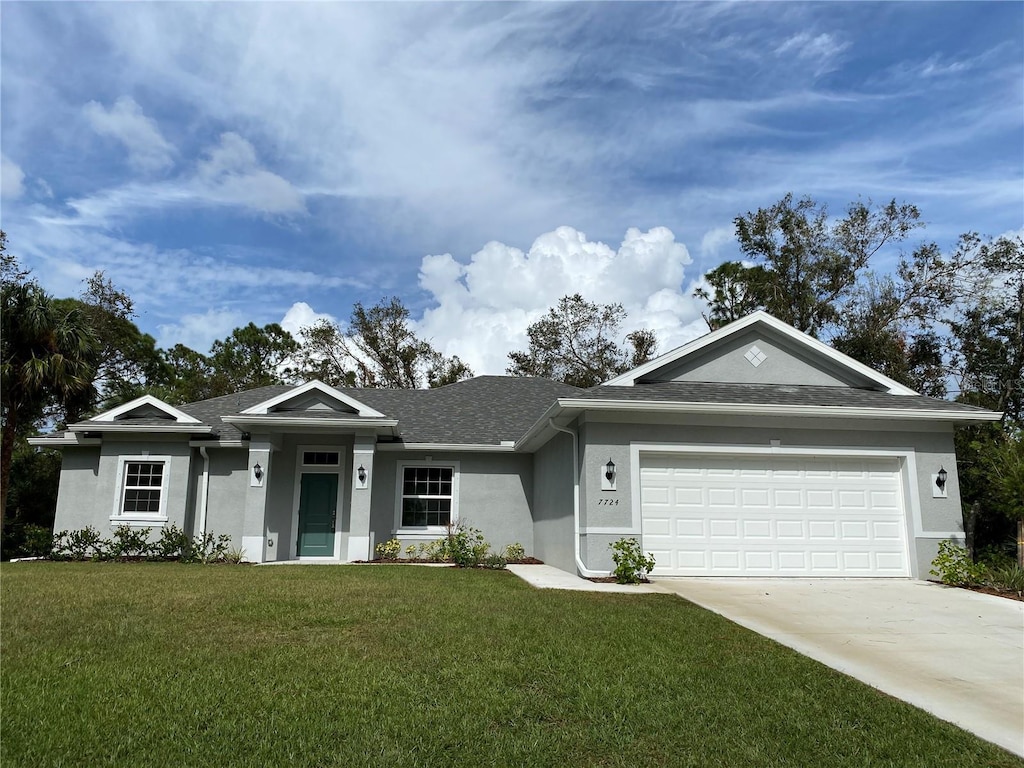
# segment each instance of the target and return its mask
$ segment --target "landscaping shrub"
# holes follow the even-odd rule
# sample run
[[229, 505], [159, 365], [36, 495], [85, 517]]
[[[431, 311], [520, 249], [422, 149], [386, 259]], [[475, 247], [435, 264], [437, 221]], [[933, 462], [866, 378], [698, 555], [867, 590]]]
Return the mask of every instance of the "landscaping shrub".
[[522, 544], [517, 542], [507, 546], [505, 549], [504, 555], [507, 561], [521, 561], [526, 557], [525, 549]]
[[152, 551], [153, 545], [150, 541], [151, 528], [134, 529], [128, 526], [119, 526], [114, 532], [112, 539], [108, 542], [109, 546], [106, 550], [105, 555], [113, 559], [122, 559], [147, 556]]
[[397, 539], [393, 538], [385, 542], [383, 542], [376, 545], [375, 552], [379, 559], [387, 561], [393, 561], [398, 559], [402, 550], [401, 542]]
[[939, 577], [942, 583], [953, 586], [975, 586], [983, 583], [987, 570], [984, 564], [972, 562], [969, 551], [950, 539], [940, 542], [937, 555], [932, 564], [931, 574]]
[[71, 531], [62, 531], [54, 537], [54, 542], [52, 552], [53, 559], [62, 560], [76, 560], [101, 559], [105, 556], [107, 541], [102, 539], [98, 531], [90, 526], [83, 529]]
[[53, 549], [54, 538], [51, 528], [41, 525], [16, 522], [4, 526], [2, 545], [3, 550], [2, 555], [5, 560], [9, 559], [35, 557], [49, 557]]
[[647, 573], [654, 568], [656, 562], [652, 554], [645, 557], [639, 543], [636, 538], [623, 538], [609, 545], [613, 552], [612, 556], [616, 566], [613, 573], [618, 583], [625, 584], [638, 583], [646, 579]]
[[449, 525], [445, 539], [446, 559], [461, 567], [472, 567], [480, 564], [487, 555], [490, 547], [480, 530], [472, 527], [460, 520], [453, 525]]

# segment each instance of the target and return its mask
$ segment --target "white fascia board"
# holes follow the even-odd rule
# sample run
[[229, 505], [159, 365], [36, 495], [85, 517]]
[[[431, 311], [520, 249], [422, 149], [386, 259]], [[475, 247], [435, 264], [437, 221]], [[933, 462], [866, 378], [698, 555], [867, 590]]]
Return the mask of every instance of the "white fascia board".
[[65, 433], [60, 435], [40, 436], [27, 438], [28, 444], [35, 447], [55, 448], [60, 448], [72, 446], [86, 446], [101, 445], [103, 441], [99, 438], [88, 438], [80, 434]]
[[687, 413], [704, 413], [746, 415], [777, 416], [858, 418], [971, 422], [1001, 421], [1002, 413], [991, 411], [960, 412], [935, 409], [884, 408], [745, 403], [720, 403], [660, 401], [604, 400], [570, 399], [559, 399], [558, 404], [566, 408], [586, 410], [608, 410], [642, 412]]
[[202, 424], [199, 420], [149, 394], [143, 396], [93, 417], [90, 421], [97, 422], [114, 422], [119, 416], [130, 412], [142, 406], [148, 405], [156, 408], [174, 419], [181, 424]]
[[90, 421], [68, 425], [67, 429], [72, 432], [115, 432], [144, 434], [151, 433], [194, 434], [207, 434], [213, 431], [212, 427], [196, 422], [198, 426], [188, 424], [142, 425], [127, 423], [98, 423]]
[[515, 444], [466, 444], [444, 443], [378, 443], [375, 448], [379, 451], [404, 452], [415, 451], [460, 452], [515, 452]]
[[371, 408], [363, 403], [318, 380], [312, 380], [282, 394], [241, 411], [245, 415], [266, 415], [274, 407], [313, 391], [317, 391], [325, 396], [344, 403], [356, 410], [360, 417], [375, 418], [386, 418], [384, 414]]
[[898, 395], [919, 395], [917, 392], [840, 352], [767, 313], [759, 310], [662, 355], [657, 358], [606, 382], [601, 386], [633, 386], [636, 380], [653, 371], [682, 359], [756, 324], [766, 325], [790, 339], [811, 349], [828, 358], [837, 364], [868, 378], [886, 389], [888, 393]]
[[393, 428], [398, 425], [398, 419], [384, 417], [375, 418], [354, 417], [348, 418], [342, 417], [325, 419], [321, 418], [261, 415], [221, 416], [223, 422], [238, 425], [255, 425], [259, 427], [277, 426], [286, 427], [321, 428], [325, 429], [342, 427], [349, 428], [377, 428], [382, 427]]
[[515, 451], [529, 451], [543, 444], [548, 438], [540, 439], [546, 434], [550, 435], [555, 433], [549, 422], [556, 417], [562, 417], [564, 426], [577, 416], [581, 409], [571, 406], [564, 406], [562, 400], [557, 400], [547, 410], [527, 431], [515, 444]]
[[224, 440], [219, 439], [215, 440], [191, 440], [188, 447], [226, 448], [244, 448], [249, 446], [248, 441], [236, 440]]

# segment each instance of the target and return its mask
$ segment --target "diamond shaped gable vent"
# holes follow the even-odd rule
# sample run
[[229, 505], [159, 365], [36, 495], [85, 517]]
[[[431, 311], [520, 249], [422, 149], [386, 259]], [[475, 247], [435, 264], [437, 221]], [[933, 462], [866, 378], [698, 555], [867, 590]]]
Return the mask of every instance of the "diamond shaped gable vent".
[[767, 359], [765, 354], [754, 344], [745, 354], [744, 357], [750, 364], [756, 368]]

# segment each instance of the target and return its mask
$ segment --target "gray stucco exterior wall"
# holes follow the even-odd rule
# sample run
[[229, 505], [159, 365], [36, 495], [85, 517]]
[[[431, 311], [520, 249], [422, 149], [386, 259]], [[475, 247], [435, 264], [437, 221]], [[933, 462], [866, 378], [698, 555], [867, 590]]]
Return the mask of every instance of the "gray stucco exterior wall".
[[[534, 534], [531, 508], [533, 496], [533, 456], [509, 453], [464, 453], [413, 451], [402, 452], [380, 451], [374, 457], [370, 522], [372, 546], [396, 537], [395, 532], [398, 528], [398, 504], [401, 494], [398, 484], [398, 466], [403, 463], [430, 463], [443, 466], [457, 462], [459, 476], [458, 517], [473, 527], [480, 529], [495, 552], [512, 543], [521, 543], [528, 553], [534, 550]], [[439, 532], [397, 536], [405, 546], [440, 538]]]
[[[595, 570], [611, 570], [612, 564], [608, 543], [624, 536], [640, 536], [640, 511], [632, 509], [633, 483], [639, 475], [639, 468], [632, 466], [631, 443], [678, 445], [770, 446], [776, 440], [780, 449], [816, 447], [836, 449], [877, 449], [909, 452], [912, 461], [903, 472], [915, 486], [913, 495], [904, 487], [912, 576], [926, 579], [940, 541], [963, 533], [960, 498], [951, 426], [827, 419], [705, 418], [695, 417], [677, 418], [676, 424], [654, 423], [620, 423], [590, 419], [581, 426], [582, 457], [581, 510], [582, 547], [585, 564]], [[948, 470], [947, 498], [932, 498], [932, 477], [941, 468]], [[602, 491], [601, 476], [609, 457], [617, 465], [616, 491]], [[916, 499], [917, 509], [911, 507], [910, 498]]]
[[534, 489], [533, 514], [535, 551], [529, 553], [548, 564], [569, 572], [576, 572], [574, 541], [574, 491], [573, 436], [560, 433], [554, 437], [533, 455]]
[[[162, 439], [150, 437], [143, 441], [127, 439], [106, 440], [99, 446], [63, 448], [62, 468], [55, 519], [55, 531], [76, 530], [91, 526], [105, 537], [122, 522], [111, 520], [120, 500], [120, 489], [118, 483], [120, 459], [126, 457], [149, 458], [166, 457], [167, 486], [164, 507], [168, 525], [173, 524], [188, 531], [191, 517], [192, 481], [190, 469], [190, 450], [187, 439], [176, 437]], [[152, 527], [159, 528], [164, 523], [154, 523]], [[133, 522], [133, 527], [143, 527]]]
[[[752, 328], [724, 341], [703, 354], [696, 354], [644, 378], [653, 381], [683, 381], [733, 383], [737, 382], [771, 384], [836, 386], [863, 385], [867, 379], [853, 375], [851, 371], [832, 364], [817, 354], [812, 361], [807, 355], [807, 351], [799, 348], [790, 340], [766, 328]], [[744, 356], [754, 345], [763, 354], [763, 359], [756, 367]]]

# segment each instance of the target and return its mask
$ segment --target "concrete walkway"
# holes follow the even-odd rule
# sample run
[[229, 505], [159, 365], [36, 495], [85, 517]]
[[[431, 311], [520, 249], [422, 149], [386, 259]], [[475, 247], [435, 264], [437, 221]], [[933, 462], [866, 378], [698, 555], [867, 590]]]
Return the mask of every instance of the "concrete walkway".
[[660, 578], [654, 584], [839, 670], [1024, 757], [1024, 603], [921, 581], [888, 579], [836, 580], [777, 579], [773, 580]]
[[662, 593], [666, 591], [657, 585], [651, 584], [622, 585], [615, 583], [596, 583], [548, 565], [533, 565], [511, 564], [506, 567], [510, 572], [537, 588], [546, 589], [642, 594], [647, 593]]

